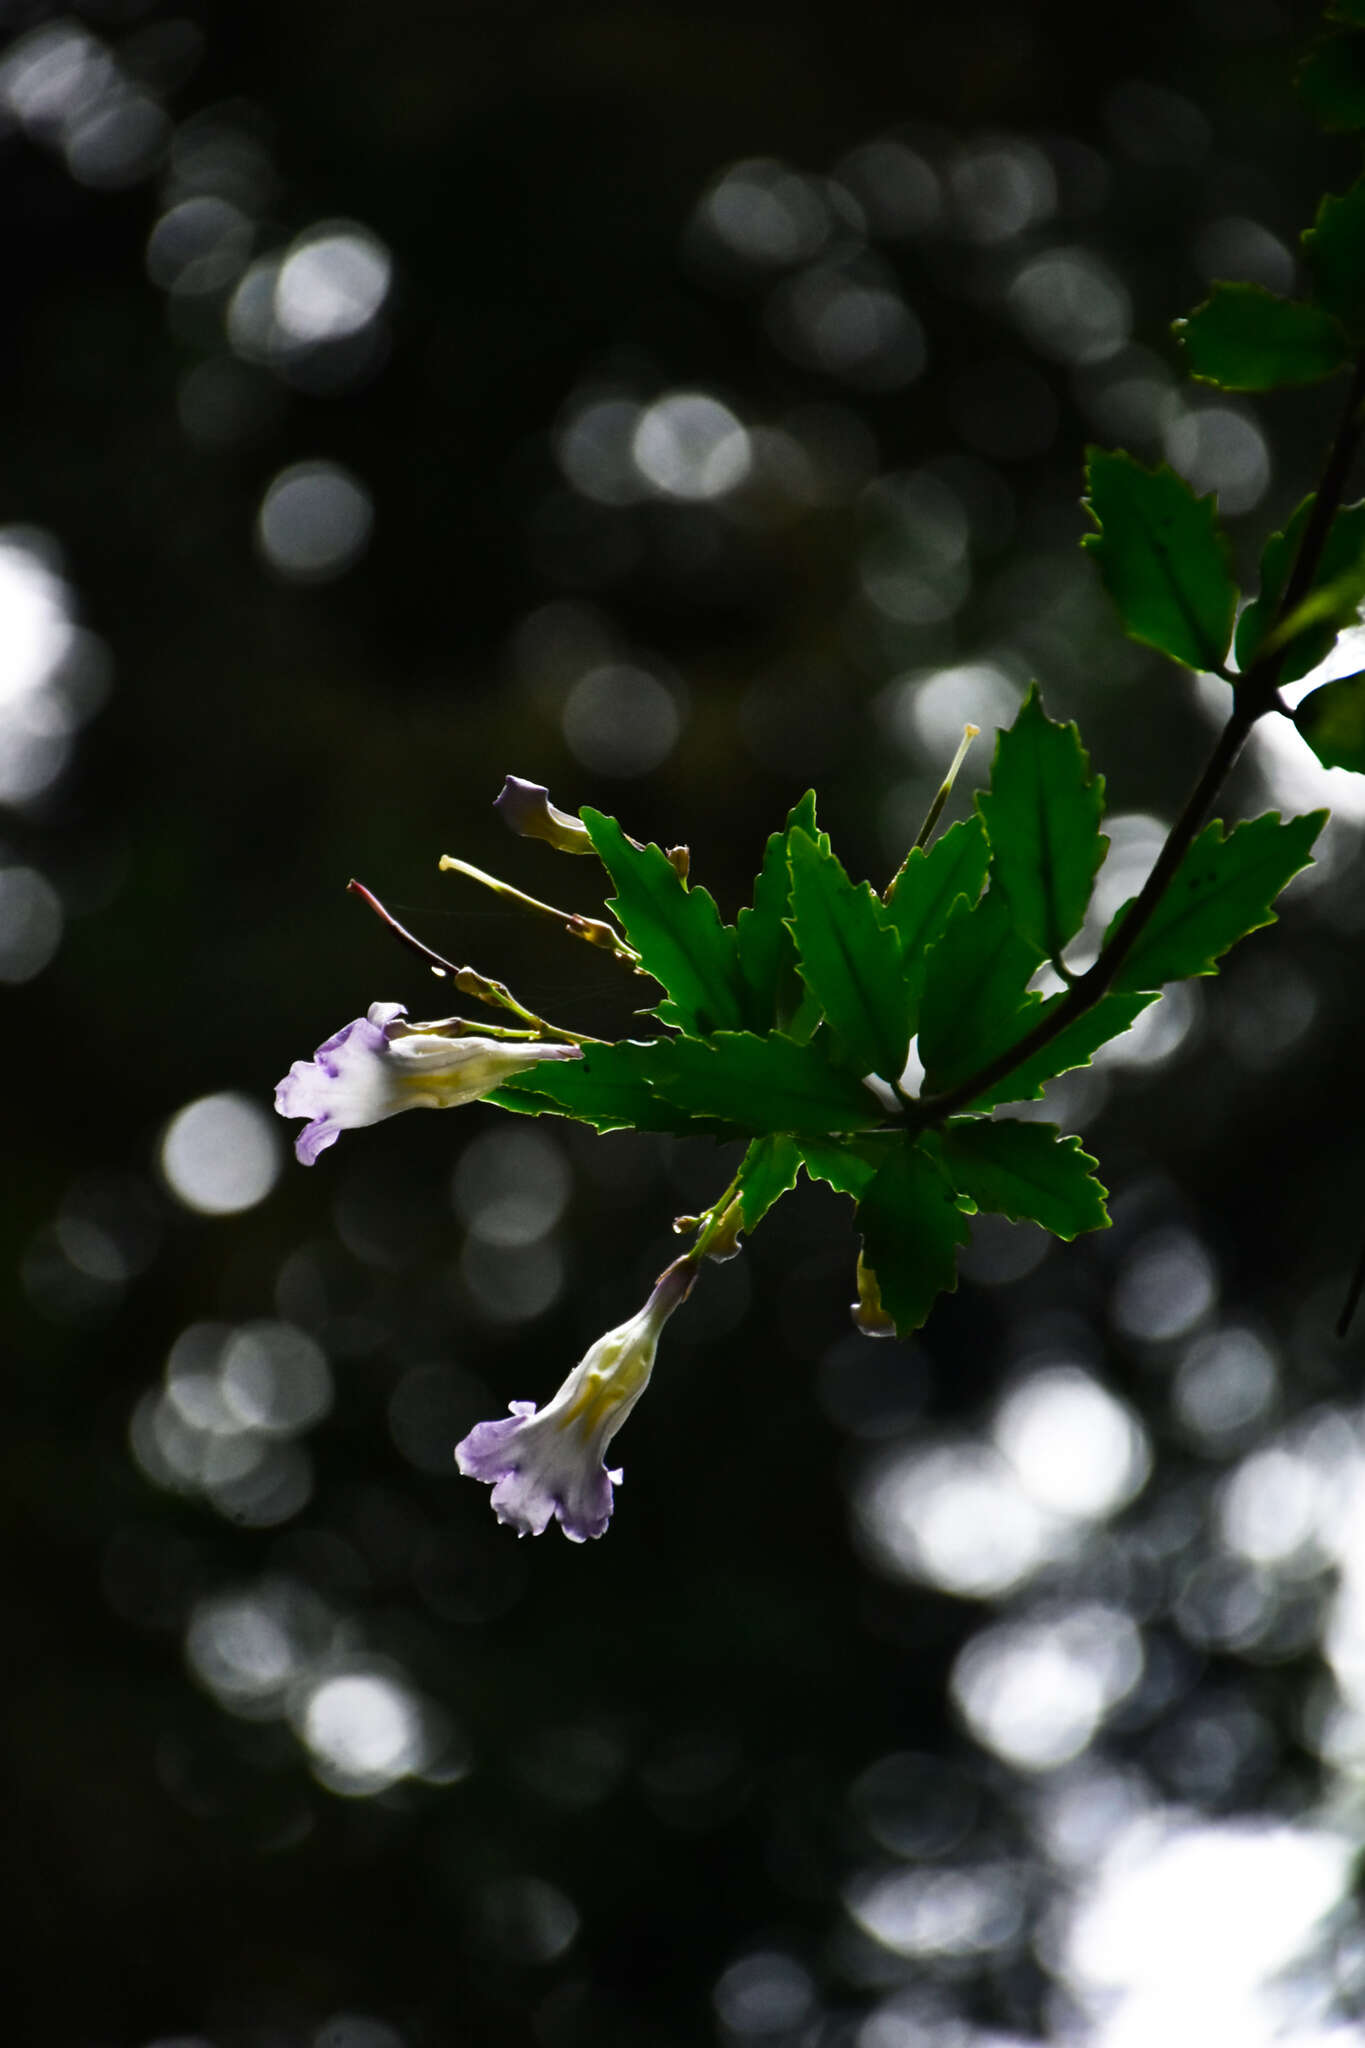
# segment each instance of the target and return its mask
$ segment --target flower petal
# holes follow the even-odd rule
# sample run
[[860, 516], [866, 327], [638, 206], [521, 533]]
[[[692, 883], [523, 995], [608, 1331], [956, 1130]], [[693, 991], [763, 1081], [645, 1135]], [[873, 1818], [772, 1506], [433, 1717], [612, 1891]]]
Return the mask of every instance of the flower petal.
[[609, 1523], [621, 1470], [606, 1468], [603, 1453], [648, 1384], [660, 1331], [694, 1284], [695, 1268], [685, 1256], [668, 1269], [640, 1313], [596, 1340], [543, 1410], [526, 1401], [511, 1403], [511, 1417], [477, 1424], [455, 1449], [459, 1471], [492, 1486], [491, 1504], [498, 1519], [525, 1534], [539, 1534], [557, 1517], [567, 1537], [580, 1542], [601, 1536]]
[[346, 1129], [363, 1127], [413, 1107], [449, 1108], [479, 1099], [507, 1079], [544, 1060], [581, 1059], [582, 1047], [558, 1042], [500, 1040], [473, 1034], [456, 1035], [397, 1026], [407, 1012], [401, 1003], [375, 1003], [364, 1018], [353, 1020], [321, 1045], [311, 1062], [296, 1061], [276, 1090], [275, 1107], [284, 1116], [311, 1119], [294, 1143], [297, 1158], [309, 1165]]

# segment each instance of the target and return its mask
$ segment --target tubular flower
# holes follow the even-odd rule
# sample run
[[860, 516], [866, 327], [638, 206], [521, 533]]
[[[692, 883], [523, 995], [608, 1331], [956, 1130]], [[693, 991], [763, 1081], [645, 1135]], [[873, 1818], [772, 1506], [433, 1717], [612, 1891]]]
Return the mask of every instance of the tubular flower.
[[311, 1118], [294, 1143], [297, 1158], [308, 1166], [346, 1129], [364, 1127], [411, 1108], [448, 1108], [474, 1101], [540, 1061], [578, 1059], [582, 1048], [565, 1043], [502, 1041], [475, 1035], [453, 1036], [403, 1025], [404, 1005], [376, 1002], [365, 1017], [349, 1023], [319, 1047], [312, 1061], [296, 1061], [275, 1092], [275, 1108], [282, 1116]]
[[622, 1471], [606, 1469], [603, 1454], [649, 1382], [661, 1328], [691, 1290], [696, 1268], [680, 1259], [664, 1273], [645, 1306], [636, 1316], [597, 1339], [542, 1411], [529, 1401], [512, 1401], [510, 1418], [479, 1423], [456, 1448], [455, 1457], [461, 1473], [492, 1485], [491, 1505], [499, 1521], [514, 1527], [519, 1535], [540, 1534], [556, 1516], [570, 1540], [579, 1542], [603, 1535], [613, 1510], [613, 1485], [621, 1483]]

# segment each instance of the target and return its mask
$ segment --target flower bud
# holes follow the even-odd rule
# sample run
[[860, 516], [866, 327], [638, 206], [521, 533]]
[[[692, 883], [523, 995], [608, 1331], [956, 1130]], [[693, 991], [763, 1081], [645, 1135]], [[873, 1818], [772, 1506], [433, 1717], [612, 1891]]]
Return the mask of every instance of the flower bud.
[[897, 1334], [894, 1320], [882, 1304], [876, 1275], [860, 1252], [857, 1264], [858, 1300], [851, 1305], [852, 1320], [859, 1331], [868, 1337], [892, 1337]]
[[546, 787], [509, 775], [493, 807], [500, 812], [505, 823], [519, 836], [544, 840], [560, 851], [573, 854], [591, 854], [594, 850], [588, 832], [579, 819], [560, 810], [551, 803]]

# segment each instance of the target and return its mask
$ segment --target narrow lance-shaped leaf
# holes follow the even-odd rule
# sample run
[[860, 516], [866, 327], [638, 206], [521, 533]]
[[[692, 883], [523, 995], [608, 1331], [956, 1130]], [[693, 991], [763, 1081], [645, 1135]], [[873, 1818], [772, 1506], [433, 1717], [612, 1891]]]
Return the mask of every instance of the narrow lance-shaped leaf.
[[[1325, 611], [1296, 632], [1280, 654], [1278, 676], [1281, 683], [1294, 682], [1319, 664], [1331, 650], [1339, 629], [1353, 621], [1365, 591], [1365, 501], [1341, 509], [1332, 522], [1308, 591], [1309, 599], [1326, 597]], [[1245, 608], [1238, 622], [1235, 645], [1238, 668], [1244, 672], [1251, 667], [1271, 634], [1315, 502], [1312, 495], [1301, 502], [1283, 531], [1271, 535], [1261, 556], [1259, 596]]]
[[787, 852], [791, 831], [801, 828], [827, 845], [825, 836], [816, 834], [814, 793], [809, 791], [789, 816], [785, 829], [768, 837], [761, 871], [756, 879], [753, 905], [740, 910], [736, 921], [738, 966], [743, 986], [747, 1024], [758, 1031], [785, 1027], [794, 1015], [804, 992], [796, 971], [796, 945], [786, 922], [792, 884]]
[[943, 1163], [954, 1186], [980, 1209], [1003, 1214], [1014, 1221], [1032, 1220], [1064, 1240], [1108, 1224], [1103, 1187], [1091, 1174], [1097, 1160], [1084, 1152], [1077, 1137], [1061, 1138], [1056, 1126], [1034, 1121], [976, 1119], [951, 1121], [940, 1134]]
[[[1214, 973], [1217, 961], [1243, 936], [1276, 920], [1271, 905], [1293, 875], [1310, 862], [1312, 845], [1328, 816], [1323, 810], [1282, 823], [1277, 812], [1241, 824], [1225, 837], [1222, 822], [1213, 820], [1189, 849], [1149, 921], [1114, 977], [1117, 991], [1158, 988], [1168, 981]], [[1116, 915], [1106, 935], [1106, 945], [1131, 908], [1131, 900]]]
[[1027, 983], [1043, 957], [1041, 948], [1017, 932], [1007, 898], [993, 887], [974, 908], [960, 901], [951, 912], [943, 937], [932, 950], [927, 962], [919, 1032], [919, 1053], [926, 1071], [926, 1092], [937, 1093], [968, 1078], [1021, 1036], [1036, 1015], [1040, 999], [1026, 995]]
[[745, 1021], [734, 930], [722, 923], [715, 902], [705, 888], [688, 888], [658, 845], [635, 846], [615, 821], [585, 806], [580, 815], [617, 891], [609, 906], [617, 914], [646, 971], [666, 989], [668, 999], [656, 1009], [663, 1022], [702, 1032], [741, 1026]]
[[799, 828], [790, 833], [792, 888], [790, 926], [796, 942], [800, 975], [816, 999], [857, 1075], [874, 1073], [895, 1084], [905, 1067], [910, 1033], [898, 939], [887, 915], [868, 884], [853, 885], [833, 851], [821, 848]]
[[894, 1319], [899, 1334], [905, 1337], [923, 1324], [939, 1294], [956, 1289], [956, 1251], [968, 1241], [969, 1227], [954, 1189], [942, 1169], [923, 1148], [903, 1141], [876, 1173], [859, 1201], [858, 1223], [862, 1233], [865, 1261], [873, 1270], [882, 1305]]
[[1365, 773], [1365, 671], [1336, 679], [1310, 692], [1299, 704], [1293, 716], [1296, 726], [1323, 766]]
[[1365, 178], [1360, 179], [1343, 195], [1327, 195], [1322, 201], [1313, 227], [1301, 238], [1313, 281], [1315, 301], [1340, 320], [1353, 342], [1365, 338], [1365, 267], [1360, 254], [1365, 245]]
[[1222, 664], [1230, 639], [1237, 598], [1226, 540], [1218, 523], [1213, 497], [1200, 498], [1166, 465], [1149, 472], [1127, 454], [1090, 450], [1086, 505], [1099, 530], [1085, 537], [1083, 545], [1095, 555], [1102, 578], [1129, 636], [1196, 670], [1216, 670]]
[[908, 1020], [912, 1032], [918, 1024], [928, 950], [942, 935], [952, 908], [961, 896], [974, 906], [984, 887], [991, 850], [980, 817], [972, 816], [953, 825], [928, 849], [912, 849], [890, 887], [885, 909], [901, 943]]
[[1339, 371], [1349, 360], [1349, 346], [1344, 329], [1334, 314], [1310, 303], [1286, 300], [1255, 284], [1219, 282], [1210, 297], [1186, 319], [1174, 322], [1174, 331], [1184, 347], [1192, 376], [1231, 391], [1260, 391], [1315, 383]]
[[800, 1044], [781, 1034], [724, 1033], [701, 1040], [685, 1038], [661, 1042], [650, 1074], [656, 1087], [669, 1101], [697, 1117], [727, 1121], [751, 1132], [823, 1133], [864, 1130], [882, 1121], [884, 1111], [858, 1078], [830, 1066], [817, 1044]]
[[1090, 779], [1088, 758], [1075, 725], [1048, 720], [1035, 685], [1012, 727], [999, 735], [989, 790], [975, 799], [990, 838], [993, 882], [1007, 899], [1018, 933], [1054, 962], [1082, 924], [1096, 872], [1108, 844], [1099, 829], [1104, 807], [1102, 778]]

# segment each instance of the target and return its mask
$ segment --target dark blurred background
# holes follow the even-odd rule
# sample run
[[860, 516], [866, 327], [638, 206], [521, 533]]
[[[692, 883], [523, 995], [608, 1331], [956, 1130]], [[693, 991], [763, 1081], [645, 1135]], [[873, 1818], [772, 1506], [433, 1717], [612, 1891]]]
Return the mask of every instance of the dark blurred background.
[[1101, 1154], [1115, 1228], [1069, 1248], [988, 1218], [920, 1341], [871, 1345], [851, 1333], [848, 1205], [806, 1186], [686, 1306], [617, 1452], [628, 1478], [601, 1544], [517, 1543], [451, 1463], [455, 1438], [514, 1397], [544, 1400], [593, 1337], [637, 1308], [671, 1234], [728, 1176], [717, 1149], [466, 1111], [357, 1132], [304, 1172], [268, 1105], [276, 1078], [373, 999], [449, 1005], [343, 886], [356, 873], [428, 939], [579, 1030], [638, 1031], [616, 968], [435, 868], [447, 851], [591, 912], [598, 872], [506, 835], [488, 806], [509, 769], [693, 853], [693, 870], [734, 913], [770, 830], [809, 783], [851, 869], [883, 878], [900, 859], [967, 718], [985, 727], [953, 806], [960, 814], [1030, 676], [1085, 732], [1114, 809], [1106, 911], [1131, 894], [1206, 750], [1225, 695], [1124, 643], [1077, 545], [1084, 442], [1122, 443], [1220, 493], [1244, 566], [1313, 478], [1341, 396], [1332, 388], [1250, 404], [1182, 384], [1168, 325], [1218, 275], [1293, 289], [1296, 233], [1360, 153], [1309, 131], [1290, 84], [1313, 10], [1225, 0], [1106, 12], [1069, 5], [458, 4], [5, 4], [1, 5], [0, 978], [6, 986], [4, 1577], [5, 2041], [104, 2048], [445, 2048], [445, 2044], [977, 2048], [1024, 2043], [1321, 2048], [1355, 2039], [1364, 1960], [1352, 1892], [1365, 1738], [1365, 1486], [1356, 1338], [1330, 1336], [1360, 1231], [1361, 796], [1280, 731], [1258, 735], [1228, 805], [1339, 806], [1317, 866], [1218, 980], [1178, 992], [1046, 1107]]

